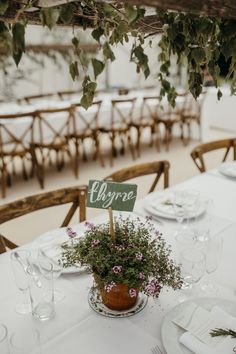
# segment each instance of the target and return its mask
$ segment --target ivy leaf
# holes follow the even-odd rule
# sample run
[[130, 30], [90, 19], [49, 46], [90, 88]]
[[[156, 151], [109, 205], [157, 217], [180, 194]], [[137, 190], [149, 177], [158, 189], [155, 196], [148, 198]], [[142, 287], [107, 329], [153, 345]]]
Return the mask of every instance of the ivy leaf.
[[0, 15], [3, 15], [5, 13], [9, 6], [9, 0], [0, 0]]
[[75, 12], [76, 8], [75, 4], [71, 3], [67, 4], [65, 4], [61, 7], [60, 14], [60, 20], [65, 24], [69, 24], [71, 21], [74, 15], [74, 10]]
[[60, 16], [60, 8], [56, 7], [52, 7], [48, 8], [42, 8], [40, 11], [40, 18], [42, 22], [43, 26], [47, 26], [50, 30], [55, 26]]
[[130, 3], [125, 3], [124, 7], [125, 11], [125, 16], [129, 23], [133, 22], [136, 18], [138, 14], [137, 8], [136, 10], [135, 7], [129, 4]]
[[205, 62], [206, 58], [205, 52], [203, 48], [200, 47], [192, 49], [191, 54], [196, 63], [201, 64], [203, 64]]
[[103, 53], [106, 59], [111, 59], [109, 60], [114, 61], [115, 59], [115, 57], [113, 51], [112, 51], [110, 46], [108, 42], [106, 42], [103, 46]]
[[[144, 74], [145, 78], [149, 77], [150, 71], [148, 64], [148, 58], [146, 54], [145, 54], [143, 49], [141, 45], [137, 45], [139, 46], [134, 47], [131, 54], [131, 60], [136, 62], [138, 65], [142, 70]], [[134, 59], [133, 57], [134, 54]]]
[[0, 21], [0, 43], [6, 48], [8, 52], [12, 52], [12, 37], [10, 33], [8, 28], [3, 21]]
[[222, 93], [220, 89], [218, 89], [217, 96], [218, 100], [220, 100], [223, 94]]
[[92, 62], [94, 72], [95, 80], [99, 75], [100, 74], [101, 74], [104, 69], [105, 65], [103, 62], [94, 58], [93, 57]]
[[97, 27], [99, 28], [94, 29], [91, 34], [92, 34], [93, 38], [97, 41], [99, 42], [100, 41], [100, 37], [104, 34], [104, 29], [101, 27]]
[[74, 62], [72, 62], [69, 67], [69, 69], [71, 76], [73, 80], [74, 81], [76, 77], [79, 77], [78, 62], [76, 61]]
[[89, 76], [85, 76], [84, 80], [82, 84], [83, 88], [83, 95], [80, 101], [81, 106], [85, 108], [87, 110], [92, 104], [95, 92], [97, 85], [96, 83], [91, 81]]
[[14, 24], [12, 30], [13, 38], [12, 36], [13, 46], [13, 58], [17, 66], [18, 66], [19, 63], [21, 59], [23, 52], [25, 52], [25, 28], [23, 24], [18, 22]]

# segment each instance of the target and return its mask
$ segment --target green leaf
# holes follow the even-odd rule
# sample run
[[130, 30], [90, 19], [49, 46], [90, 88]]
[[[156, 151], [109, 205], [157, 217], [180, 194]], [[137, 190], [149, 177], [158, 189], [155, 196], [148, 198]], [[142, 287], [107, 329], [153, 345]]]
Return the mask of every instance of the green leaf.
[[80, 103], [85, 109], [89, 109], [87, 108], [92, 105], [93, 100], [95, 92], [97, 85], [96, 83], [91, 81], [89, 76], [85, 76], [85, 77], [82, 84], [83, 90], [83, 95], [81, 99]]
[[79, 77], [78, 62], [76, 61], [72, 63], [71, 63], [69, 67], [69, 69], [71, 76], [73, 80], [74, 81], [76, 77]]
[[104, 29], [102, 27], [98, 27], [91, 32], [93, 33], [91, 33], [94, 39], [99, 42], [100, 38], [104, 33]]
[[217, 93], [217, 97], [219, 101], [223, 95], [220, 89], [219, 89]]
[[192, 49], [191, 54], [193, 58], [197, 64], [204, 64], [206, 59], [206, 57], [204, 49], [200, 47]]
[[61, 7], [60, 14], [60, 20], [65, 24], [69, 24], [71, 21], [74, 15], [76, 8], [75, 4], [71, 3], [67, 4], [65, 4]]
[[105, 65], [103, 62], [94, 58], [93, 57], [92, 62], [94, 73], [95, 79], [97, 78], [99, 74], [101, 74], [104, 69]]
[[12, 36], [13, 46], [13, 58], [17, 66], [18, 66], [19, 63], [21, 59], [23, 52], [25, 52], [25, 28], [23, 24], [18, 22], [13, 25], [12, 30], [13, 38]]
[[108, 42], [106, 42], [103, 46], [103, 53], [106, 59], [111, 59], [109, 60], [114, 61], [115, 59], [115, 57], [113, 51], [112, 51], [110, 46]]
[[55, 26], [60, 16], [60, 8], [56, 7], [52, 7], [48, 8], [42, 8], [40, 11], [40, 18], [42, 22], [43, 26], [47, 26], [50, 30]]
[[9, 6], [9, 0], [0, 0], [0, 15], [3, 15], [5, 13]]
[[128, 3], [125, 3], [124, 7], [125, 11], [125, 16], [127, 19], [129, 23], [133, 22], [136, 18], [138, 14], [138, 12], [136, 8]]

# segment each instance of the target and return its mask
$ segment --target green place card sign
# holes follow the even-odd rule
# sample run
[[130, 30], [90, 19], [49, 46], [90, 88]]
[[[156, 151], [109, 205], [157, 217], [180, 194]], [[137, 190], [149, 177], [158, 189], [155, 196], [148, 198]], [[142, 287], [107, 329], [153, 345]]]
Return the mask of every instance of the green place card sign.
[[137, 193], [137, 185], [133, 184], [119, 183], [105, 181], [89, 180], [87, 206], [89, 207], [106, 209], [110, 207], [114, 210], [125, 211], [133, 211], [134, 205], [136, 199]]

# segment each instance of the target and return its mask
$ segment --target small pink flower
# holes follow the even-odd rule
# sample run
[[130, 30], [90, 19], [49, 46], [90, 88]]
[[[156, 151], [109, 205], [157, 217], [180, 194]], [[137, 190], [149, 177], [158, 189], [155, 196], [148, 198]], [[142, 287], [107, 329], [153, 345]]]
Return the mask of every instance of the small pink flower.
[[125, 247], [122, 245], [116, 245], [115, 248], [117, 251], [121, 251], [125, 250]]
[[161, 290], [162, 287], [161, 286], [156, 279], [152, 279], [147, 286], [145, 290], [147, 295], [150, 296], [154, 296], [159, 294]]
[[132, 297], [136, 297], [137, 295], [137, 293], [135, 289], [131, 288], [129, 291], [129, 296]]
[[93, 239], [95, 240], [92, 240], [92, 246], [94, 247], [100, 244], [100, 240], [96, 239]]
[[117, 274], [121, 272], [122, 270], [122, 266], [114, 266], [112, 269], [115, 274]]
[[95, 224], [88, 221], [85, 221], [85, 225], [87, 228], [92, 230], [96, 228], [96, 225]]
[[78, 235], [77, 234], [75, 231], [73, 231], [71, 227], [67, 227], [66, 230], [66, 232], [69, 238], [73, 239], [74, 238]]
[[143, 254], [142, 253], [138, 253], [135, 255], [136, 259], [141, 261], [143, 258]]
[[105, 286], [104, 288], [106, 292], [110, 292], [112, 289], [112, 288], [116, 286], [116, 283], [112, 281], [112, 282], [106, 285]]
[[142, 280], [146, 279], [145, 278], [145, 274], [142, 272], [139, 273], [139, 278]]

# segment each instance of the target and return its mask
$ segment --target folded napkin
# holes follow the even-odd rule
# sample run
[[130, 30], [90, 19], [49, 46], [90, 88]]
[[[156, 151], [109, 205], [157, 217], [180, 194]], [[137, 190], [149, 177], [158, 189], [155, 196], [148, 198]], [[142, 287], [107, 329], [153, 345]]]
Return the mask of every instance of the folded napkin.
[[[179, 342], [196, 354], [224, 354], [233, 353], [233, 348], [236, 347], [236, 339], [229, 336], [225, 337], [222, 336], [218, 337], [211, 337], [209, 333], [209, 339], [205, 343], [199, 339], [198, 339], [196, 335], [190, 331], [186, 331], [179, 339]], [[216, 327], [210, 329], [221, 328], [228, 328], [236, 330], [236, 318], [233, 317], [219, 307], [215, 305], [209, 313], [209, 320], [216, 324]], [[206, 335], [210, 332], [208, 328], [203, 328], [203, 332], [207, 331]]]
[[236, 176], [236, 163], [235, 161], [233, 162], [228, 162], [224, 163], [219, 167], [219, 171], [226, 174], [233, 176]]

